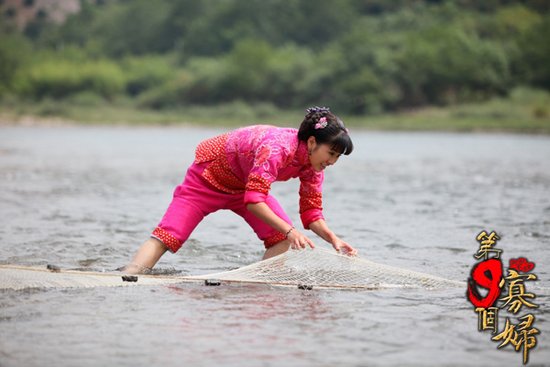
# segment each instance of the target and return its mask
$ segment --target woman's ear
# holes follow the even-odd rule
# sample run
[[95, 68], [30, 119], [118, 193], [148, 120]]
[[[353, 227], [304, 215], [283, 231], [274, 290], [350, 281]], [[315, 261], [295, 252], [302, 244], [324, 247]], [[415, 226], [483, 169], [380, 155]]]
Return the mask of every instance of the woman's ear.
[[307, 141], [307, 146], [310, 151], [315, 149], [317, 144], [316, 140], [314, 136], [310, 136]]

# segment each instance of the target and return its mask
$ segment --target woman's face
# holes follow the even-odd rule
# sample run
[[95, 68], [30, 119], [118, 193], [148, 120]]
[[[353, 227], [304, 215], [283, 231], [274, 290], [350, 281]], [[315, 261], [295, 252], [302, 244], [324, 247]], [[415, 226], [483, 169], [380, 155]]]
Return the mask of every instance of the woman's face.
[[333, 150], [330, 145], [326, 144], [318, 144], [313, 136], [309, 137], [307, 142], [308, 148], [308, 152], [312, 152], [309, 156], [310, 162], [312, 166], [315, 171], [319, 172], [323, 170], [328, 166], [335, 164], [341, 155], [339, 152]]

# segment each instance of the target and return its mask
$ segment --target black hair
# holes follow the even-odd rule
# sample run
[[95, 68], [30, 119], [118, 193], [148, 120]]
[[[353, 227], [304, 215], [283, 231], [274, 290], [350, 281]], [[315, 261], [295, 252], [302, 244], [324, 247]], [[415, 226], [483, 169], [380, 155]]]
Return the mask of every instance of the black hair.
[[307, 141], [310, 136], [314, 136], [318, 144], [328, 144], [334, 150], [341, 154], [348, 155], [353, 151], [353, 144], [348, 131], [340, 118], [331, 112], [329, 108], [325, 107], [312, 107], [307, 109], [305, 117], [300, 126], [298, 133], [299, 140], [303, 141]]

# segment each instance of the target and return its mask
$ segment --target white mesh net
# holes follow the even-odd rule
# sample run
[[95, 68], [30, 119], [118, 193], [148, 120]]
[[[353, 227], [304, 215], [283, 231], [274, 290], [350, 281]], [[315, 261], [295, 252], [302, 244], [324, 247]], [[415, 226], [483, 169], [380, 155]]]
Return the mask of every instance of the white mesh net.
[[180, 282], [178, 278], [162, 277], [158, 277], [146, 275], [140, 275], [137, 282], [127, 281], [123, 281], [121, 273], [106, 273], [64, 270], [53, 272], [43, 267], [30, 267], [7, 265], [0, 265], [0, 289], [5, 289], [18, 290], [32, 288], [80, 288], [103, 287], [143, 285], [160, 285]]
[[352, 257], [338, 254], [332, 251], [317, 248], [313, 250], [290, 251], [278, 256], [234, 270], [192, 278], [197, 279], [215, 279], [226, 281], [265, 283], [276, 285], [289, 285], [309, 287], [338, 288], [357, 288], [374, 289], [396, 287], [413, 287], [438, 288], [464, 286], [463, 282], [454, 281], [431, 275], [380, 264], [358, 257]]
[[185, 282], [212, 280], [227, 282], [261, 283], [282, 286], [293, 286], [323, 288], [348, 288], [377, 289], [395, 287], [421, 287], [428, 288], [463, 287], [464, 283], [430, 275], [375, 263], [365, 259], [340, 255], [332, 251], [317, 249], [313, 250], [289, 251], [281, 255], [234, 270], [200, 276], [169, 276], [141, 275], [132, 281], [123, 280], [122, 273], [110, 273], [88, 272], [65, 270], [52, 272], [44, 268], [0, 265], [0, 289], [53, 288], [76, 288], [91, 287], [171, 284]]

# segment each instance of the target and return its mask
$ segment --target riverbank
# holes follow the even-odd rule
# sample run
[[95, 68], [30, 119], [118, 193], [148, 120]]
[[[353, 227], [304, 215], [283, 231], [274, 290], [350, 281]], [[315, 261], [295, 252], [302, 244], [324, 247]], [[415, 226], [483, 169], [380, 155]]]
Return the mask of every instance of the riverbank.
[[[34, 103], [15, 101], [0, 103], [0, 125], [134, 125], [138, 126], [159, 125], [226, 126], [230, 127], [262, 123], [290, 126], [296, 126], [303, 117], [303, 110], [282, 110], [270, 104], [249, 105], [243, 102], [235, 102], [213, 106], [191, 106], [160, 110], [138, 108], [131, 100], [104, 101], [80, 99], [58, 101], [48, 100]], [[495, 99], [485, 102], [442, 107], [428, 107], [393, 113], [357, 116], [341, 116], [348, 127], [371, 130], [394, 131], [448, 131], [471, 132], [502, 132], [536, 134], [550, 134], [550, 93], [539, 92], [514, 95], [507, 98]]]

